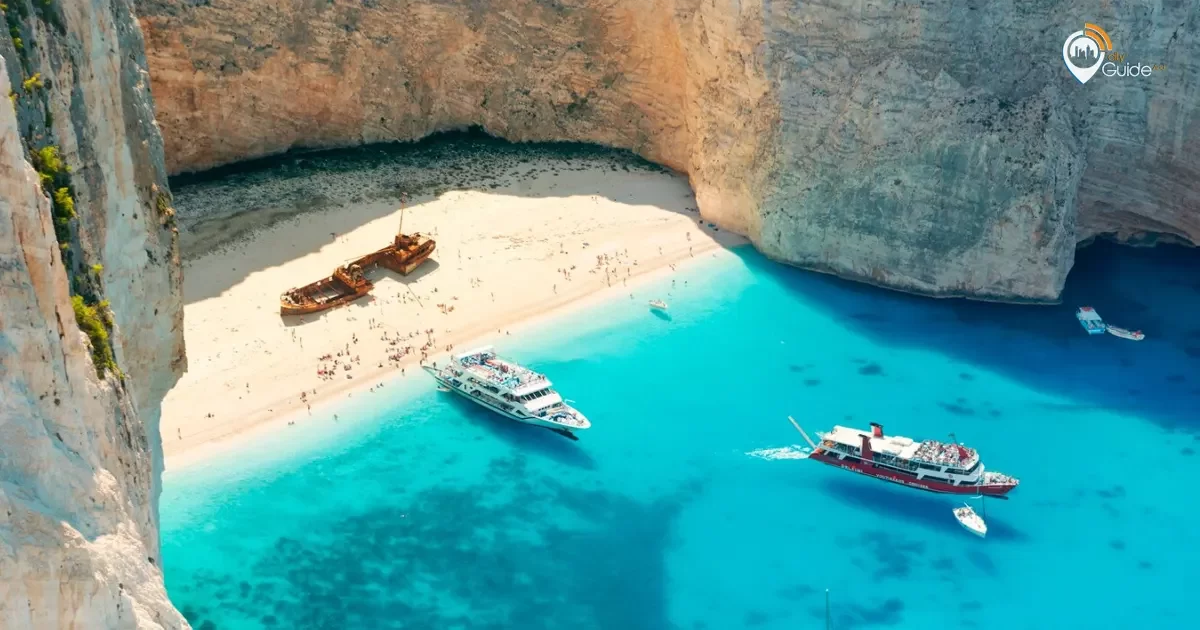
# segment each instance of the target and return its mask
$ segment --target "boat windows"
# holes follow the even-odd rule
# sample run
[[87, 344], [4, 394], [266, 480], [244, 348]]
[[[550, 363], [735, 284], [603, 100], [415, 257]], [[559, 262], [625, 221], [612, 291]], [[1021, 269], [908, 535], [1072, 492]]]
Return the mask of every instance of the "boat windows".
[[876, 461], [875, 466], [889, 469], [899, 473], [903, 473], [907, 475], [911, 475], [912, 471], [900, 466], [894, 462]]
[[517, 397], [520, 400], [525, 402], [532, 401], [550, 394], [552, 390], [546, 389], [544, 390], [540, 390], [532, 393]]

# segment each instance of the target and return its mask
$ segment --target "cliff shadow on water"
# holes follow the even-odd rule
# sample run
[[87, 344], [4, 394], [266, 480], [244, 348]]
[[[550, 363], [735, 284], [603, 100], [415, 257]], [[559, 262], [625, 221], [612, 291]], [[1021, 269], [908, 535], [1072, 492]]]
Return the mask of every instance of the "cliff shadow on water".
[[[1200, 434], [1200, 347], [1200, 250], [1171, 244], [1139, 249], [1101, 240], [1078, 250], [1059, 305], [1000, 304], [956, 299], [932, 299], [889, 291], [832, 277], [779, 266], [759, 256], [745, 254], [746, 265], [771, 275], [816, 308], [826, 310], [845, 325], [881, 344], [928, 349], [999, 374], [1068, 401], [1044, 410], [1049, 414], [1107, 408], [1145, 417], [1172, 431]], [[1074, 317], [1077, 307], [1093, 306], [1108, 323], [1147, 334], [1143, 342], [1126, 341], [1110, 335], [1088, 336]], [[952, 412], [965, 416], [982, 415], [982, 411], [951, 404]], [[968, 367], [958, 377], [966, 382], [975, 378]]]
[[[289, 152], [171, 178], [181, 237], [181, 252], [184, 263], [208, 253], [235, 246], [251, 234], [288, 220], [306, 220], [336, 209], [335, 230], [308, 229], [300, 241], [292, 240], [257, 255], [258, 268], [220, 270], [225, 277], [206, 283], [205, 295], [185, 294], [188, 304], [214, 296], [254, 272], [317, 251], [340, 235], [398, 211], [402, 193], [410, 199], [409, 231], [428, 227], [428, 220], [416, 226], [422, 204], [451, 191], [483, 191], [503, 195], [536, 198], [594, 195], [625, 203], [662, 206], [667, 191], [615, 186], [604, 177], [570, 177], [576, 172], [671, 174], [669, 170], [626, 151], [582, 143], [510, 143], [475, 129], [438, 133], [417, 142], [389, 142], [351, 148]], [[700, 217], [693, 199], [683, 204], [695, 219]], [[683, 176], [679, 176], [682, 187], [690, 191]]]

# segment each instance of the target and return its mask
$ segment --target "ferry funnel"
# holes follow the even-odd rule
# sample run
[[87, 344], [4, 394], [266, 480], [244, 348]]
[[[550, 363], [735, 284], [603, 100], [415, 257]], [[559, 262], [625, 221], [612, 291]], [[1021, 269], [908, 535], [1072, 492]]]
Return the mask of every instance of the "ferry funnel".
[[883, 438], [883, 429], [882, 425], [878, 423], [872, 422], [870, 425], [872, 429], [872, 433], [873, 437]]

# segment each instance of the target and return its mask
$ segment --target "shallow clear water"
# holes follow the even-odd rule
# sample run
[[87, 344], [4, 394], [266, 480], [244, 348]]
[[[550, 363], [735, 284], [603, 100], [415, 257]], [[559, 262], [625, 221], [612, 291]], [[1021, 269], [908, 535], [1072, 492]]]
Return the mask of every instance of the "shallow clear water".
[[[914, 298], [776, 266], [747, 249], [735, 261], [706, 263], [637, 294], [562, 320], [539, 336], [506, 339], [500, 350], [545, 372], [595, 423], [579, 442], [504, 421], [411, 376], [339, 408], [340, 422], [318, 418], [200, 467], [167, 474], [162, 502], [163, 558], [170, 596], [200, 630], [276, 628], [742, 628], [824, 628], [825, 588], [830, 590], [834, 628], [1117, 628], [1179, 626], [1192, 618], [1182, 596], [1200, 566], [1200, 538], [1193, 523], [1200, 501], [1188, 482], [1200, 475], [1200, 320], [1200, 257], [1182, 250], [1137, 251], [1100, 245], [1082, 252], [1061, 307], [1021, 307]], [[920, 438], [955, 435], [980, 450], [987, 466], [1022, 478], [1010, 501], [987, 501], [988, 537], [982, 541], [964, 532], [950, 514], [955, 500], [870, 480], [811, 462], [752, 454], [801, 442], [785, 418], [790, 414], [811, 430], [881, 421], [888, 432]], [[1144, 343], [1085, 335], [1073, 319], [1074, 306], [1089, 302], [1110, 322], [1147, 331]], [[671, 320], [648, 313], [644, 301], [670, 293]]]

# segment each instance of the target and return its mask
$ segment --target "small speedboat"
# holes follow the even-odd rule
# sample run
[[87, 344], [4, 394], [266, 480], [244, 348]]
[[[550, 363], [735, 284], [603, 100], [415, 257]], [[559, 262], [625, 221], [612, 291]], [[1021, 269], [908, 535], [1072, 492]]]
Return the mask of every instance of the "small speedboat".
[[665, 302], [661, 300], [656, 299], [650, 301], [649, 304], [652, 309], [657, 310], [664, 311], [668, 310], [668, 306]]
[[1136, 331], [1130, 331], [1126, 329], [1110, 325], [1108, 325], [1105, 330], [1111, 334], [1120, 338], [1137, 341], [1143, 340], [1146, 336], [1140, 330]]
[[980, 516], [968, 505], [964, 504], [963, 507], [955, 508], [953, 511], [955, 517], [964, 528], [974, 534], [980, 537], [985, 537], [987, 533], [987, 528], [986, 524]]

